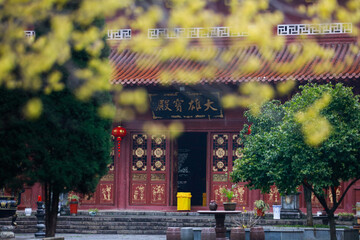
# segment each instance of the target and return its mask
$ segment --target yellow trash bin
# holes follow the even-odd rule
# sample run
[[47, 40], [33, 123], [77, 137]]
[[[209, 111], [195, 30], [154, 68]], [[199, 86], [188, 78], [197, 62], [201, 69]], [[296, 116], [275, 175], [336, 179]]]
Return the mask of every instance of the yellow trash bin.
[[185, 210], [191, 210], [191, 197], [192, 197], [190, 192], [178, 192], [177, 195], [177, 209], [178, 211]]

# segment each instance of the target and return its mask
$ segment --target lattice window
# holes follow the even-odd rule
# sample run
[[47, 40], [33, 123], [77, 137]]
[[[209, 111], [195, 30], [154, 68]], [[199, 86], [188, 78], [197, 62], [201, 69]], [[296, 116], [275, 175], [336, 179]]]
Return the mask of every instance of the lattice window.
[[165, 163], [166, 157], [166, 136], [164, 135], [153, 135], [151, 139], [151, 171], [165, 171], [166, 169], [166, 161]]
[[238, 134], [234, 134], [236, 135], [233, 135], [232, 144], [233, 144], [232, 153], [232, 162], [233, 166], [236, 159], [238, 159], [242, 157], [242, 151], [241, 151], [243, 147], [242, 142], [241, 144], [241, 139]]
[[226, 134], [219, 134], [217, 135], [213, 135], [213, 166], [212, 168], [213, 172], [227, 172], [228, 170], [228, 135]]
[[147, 136], [145, 135], [139, 134], [135, 134], [134, 136], [133, 134], [132, 161], [132, 170], [135, 171], [146, 171], [147, 167]]

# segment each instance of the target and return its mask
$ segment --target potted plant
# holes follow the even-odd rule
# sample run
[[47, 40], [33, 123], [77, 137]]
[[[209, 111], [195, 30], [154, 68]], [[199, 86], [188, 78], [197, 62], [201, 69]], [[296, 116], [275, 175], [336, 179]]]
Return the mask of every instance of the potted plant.
[[265, 216], [265, 210], [266, 212], [269, 208], [269, 205], [262, 200], [256, 200], [254, 203], [257, 216], [261, 217]]
[[339, 220], [342, 221], [352, 221], [354, 218], [354, 214], [352, 213], [345, 212], [341, 212], [337, 215], [339, 216]]
[[79, 202], [79, 196], [75, 195], [70, 195], [69, 198], [70, 214], [73, 215], [77, 215]]
[[92, 209], [90, 209], [88, 210], [89, 214], [89, 215], [93, 216], [97, 215], [98, 211], [98, 209], [96, 208]]
[[227, 202], [223, 202], [224, 208], [224, 210], [229, 211], [234, 211], [236, 208], [236, 202], [232, 202], [232, 199], [237, 196], [236, 195], [233, 190], [236, 186], [237, 185], [233, 185], [230, 189], [226, 188], [227, 187], [221, 188], [221, 193], [227, 198]]
[[239, 217], [232, 217], [232, 220], [236, 227], [232, 229], [231, 230], [230, 235], [230, 239], [245, 239], [245, 228], [250, 228], [250, 232], [252, 228], [256, 226], [257, 222], [261, 219], [255, 212], [253, 213], [247, 213], [247, 211], [244, 206], [242, 211], [239, 216], [238, 214]]

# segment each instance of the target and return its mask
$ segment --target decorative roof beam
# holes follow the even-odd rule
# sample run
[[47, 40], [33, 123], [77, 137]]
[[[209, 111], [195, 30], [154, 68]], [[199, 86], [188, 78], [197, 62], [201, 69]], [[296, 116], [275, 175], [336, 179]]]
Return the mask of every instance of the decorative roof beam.
[[[232, 32], [230, 27], [220, 27], [202, 28], [156, 28], [148, 29], [148, 39], [157, 39], [164, 38], [168, 39], [181, 38], [213, 38], [236, 37], [241, 37], [248, 36], [248, 32]], [[313, 35], [336, 34], [345, 34], [352, 33], [352, 23], [324, 23], [320, 24], [285, 24], [277, 25], [277, 35], [283, 35], [287, 36], [294, 35]], [[108, 30], [107, 40], [127, 40], [131, 39], [132, 33], [132, 29], [118, 29], [116, 30]], [[24, 31], [26, 37], [35, 37], [35, 31]]]
[[352, 33], [352, 23], [327, 23], [323, 24], [286, 24], [278, 25], [277, 28], [277, 34], [280, 35], [310, 35], [337, 34]]
[[34, 37], [35, 37], [36, 34], [35, 31], [29, 31], [31, 30], [27, 31], [24, 31], [25, 35], [25, 37], [29, 38]]

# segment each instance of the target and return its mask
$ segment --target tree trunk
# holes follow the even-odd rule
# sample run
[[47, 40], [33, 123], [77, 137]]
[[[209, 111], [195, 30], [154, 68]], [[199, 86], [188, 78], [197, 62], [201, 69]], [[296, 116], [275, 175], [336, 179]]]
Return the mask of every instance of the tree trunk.
[[307, 226], [313, 226], [313, 218], [312, 211], [311, 196], [311, 192], [307, 187], [303, 186], [304, 191], [304, 195], [306, 204], [307, 214]]
[[53, 192], [51, 188], [47, 188], [45, 192], [46, 196], [46, 200], [47, 200], [45, 204], [46, 208], [46, 216], [45, 220], [46, 230], [46, 237], [53, 237], [55, 236], [57, 221], [58, 208], [59, 198], [59, 193], [56, 191]]
[[331, 238], [329, 239], [333, 240], [337, 240], [336, 233], [335, 220], [334, 213], [330, 213], [329, 215], [328, 213], [328, 217], [330, 226], [330, 236]]

